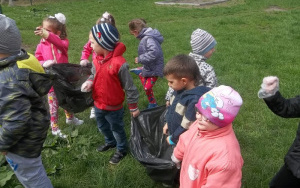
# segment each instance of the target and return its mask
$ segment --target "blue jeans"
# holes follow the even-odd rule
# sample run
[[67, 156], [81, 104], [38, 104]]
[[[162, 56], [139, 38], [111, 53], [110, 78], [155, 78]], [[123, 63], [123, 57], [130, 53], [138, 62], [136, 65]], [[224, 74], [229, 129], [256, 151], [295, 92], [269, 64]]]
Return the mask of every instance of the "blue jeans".
[[125, 131], [124, 126], [123, 116], [124, 114], [124, 110], [123, 108], [119, 110], [115, 111], [110, 111], [98, 109], [99, 108], [95, 107], [95, 114], [98, 128], [100, 132], [104, 135], [105, 139], [105, 143], [111, 145], [116, 145], [118, 151], [125, 153], [127, 152], [127, 140]]

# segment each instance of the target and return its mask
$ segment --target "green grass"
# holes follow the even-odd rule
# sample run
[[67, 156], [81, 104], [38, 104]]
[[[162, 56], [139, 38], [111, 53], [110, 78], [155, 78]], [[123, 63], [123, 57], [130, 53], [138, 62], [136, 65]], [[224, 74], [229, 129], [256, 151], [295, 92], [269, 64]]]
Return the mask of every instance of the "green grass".
[[[157, 28], [165, 38], [163, 49], [166, 63], [171, 57], [180, 53], [190, 53], [190, 36], [193, 30], [200, 28], [207, 30], [215, 37], [218, 43], [215, 54], [207, 62], [214, 67], [220, 84], [229, 85], [236, 89], [242, 96], [244, 103], [234, 123], [234, 128], [240, 144], [244, 161], [242, 187], [247, 188], [265, 188], [283, 163], [283, 158], [295, 136], [299, 119], [285, 119], [275, 116], [257, 96], [257, 92], [264, 76], [277, 75], [280, 79], [280, 90], [285, 97], [292, 97], [298, 95], [300, 84], [297, 80], [300, 70], [299, 66], [300, 52], [300, 0], [232, 0], [225, 4], [203, 8], [183, 6], [158, 6], [154, 4], [155, 0], [60, 0], [48, 0], [41, 4], [33, 0], [33, 6], [2, 7], [4, 14], [16, 20], [17, 24], [21, 31], [24, 48], [33, 54], [40, 39], [32, 34], [35, 27], [39, 25], [44, 17], [59, 12], [65, 13], [67, 20], [68, 37], [70, 42], [69, 59], [71, 63], [79, 63], [82, 47], [87, 42], [90, 29], [103, 12], [107, 11], [113, 14], [116, 20], [116, 24], [121, 34], [121, 40], [128, 47], [125, 56], [131, 67], [136, 67], [133, 60], [137, 55], [138, 41], [129, 33], [127, 24], [131, 19], [141, 17], [145, 19], [150, 27]], [[57, 140], [50, 133], [45, 143], [46, 147], [42, 154], [44, 163], [55, 188], [132, 187], [143, 187], [148, 188], [161, 187], [160, 183], [153, 182], [145, 172], [145, 168], [141, 165], [131, 156], [126, 157], [118, 166], [109, 165], [108, 161], [113, 151], [102, 154], [96, 152], [96, 147], [104, 142], [103, 137], [97, 130], [95, 121], [89, 119], [89, 110], [78, 114], [78, 117], [85, 120], [85, 124], [77, 128], [66, 126], [63, 111], [60, 109], [60, 124], [72, 137], [67, 141]], [[159, 79], [154, 91], [160, 105], [164, 104], [164, 96], [167, 89], [167, 82], [163, 79]], [[137, 78], [133, 75], [134, 81], [138, 87], [141, 95], [139, 105], [140, 109], [144, 109], [147, 105], [147, 99]], [[127, 109], [125, 115], [126, 131], [129, 138], [130, 132], [130, 117]], [[4, 186], [11, 188], [18, 185], [18, 181], [14, 178]], [[283, 11], [266, 11], [271, 7], [279, 7]]]

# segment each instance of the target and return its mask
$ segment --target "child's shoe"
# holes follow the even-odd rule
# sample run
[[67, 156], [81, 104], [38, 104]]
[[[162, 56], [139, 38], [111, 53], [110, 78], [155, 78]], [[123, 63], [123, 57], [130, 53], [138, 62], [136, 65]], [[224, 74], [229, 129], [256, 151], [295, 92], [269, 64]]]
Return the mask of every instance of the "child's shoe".
[[77, 126], [82, 124], [85, 122], [82, 120], [80, 120], [74, 116], [72, 119], [66, 119], [66, 124], [72, 124]]
[[119, 151], [116, 151], [114, 155], [112, 157], [109, 162], [111, 164], [117, 164], [125, 157], [127, 153], [123, 153]]
[[132, 72], [137, 75], [139, 75], [142, 71], [143, 67], [140, 67], [136, 68], [130, 69], [130, 72]]
[[147, 108], [149, 109], [154, 108], [158, 106], [157, 103], [149, 103]]
[[95, 110], [93, 106], [91, 109], [90, 115], [90, 119], [96, 118], [95, 117]]
[[57, 136], [61, 138], [65, 138], [63, 139], [67, 138], [67, 135], [62, 133], [60, 129], [58, 128], [54, 128], [56, 129], [52, 129], [52, 135]]

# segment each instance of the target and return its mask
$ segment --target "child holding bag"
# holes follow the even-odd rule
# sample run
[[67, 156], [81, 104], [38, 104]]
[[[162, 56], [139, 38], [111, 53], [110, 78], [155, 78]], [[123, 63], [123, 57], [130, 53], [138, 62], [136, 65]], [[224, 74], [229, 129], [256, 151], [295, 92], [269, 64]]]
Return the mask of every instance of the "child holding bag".
[[[38, 26], [34, 32], [34, 34], [42, 37], [41, 41], [37, 46], [35, 54], [36, 57], [44, 68], [47, 68], [51, 66], [56, 63], [68, 63], [68, 52], [69, 42], [67, 38], [66, 25], [65, 26], [66, 21], [66, 17], [62, 13], [58, 13], [53, 16], [50, 16], [44, 19], [42, 23], [42, 26]], [[62, 133], [58, 125], [58, 108], [59, 108], [57, 99], [53, 88], [51, 88], [48, 94], [48, 101], [50, 109], [51, 121], [52, 134], [57, 135], [62, 138], [66, 138], [66, 135]], [[75, 117], [73, 113], [70, 113], [65, 110], [66, 118], [66, 124], [82, 125], [84, 121], [79, 119]]]

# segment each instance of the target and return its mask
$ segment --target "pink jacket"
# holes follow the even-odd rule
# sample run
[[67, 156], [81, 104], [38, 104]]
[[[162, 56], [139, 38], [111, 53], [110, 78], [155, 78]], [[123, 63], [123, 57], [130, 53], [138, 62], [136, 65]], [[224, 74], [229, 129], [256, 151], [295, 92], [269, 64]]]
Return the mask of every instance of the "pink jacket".
[[211, 131], [199, 131], [196, 122], [191, 125], [190, 129], [181, 135], [178, 143], [174, 150], [174, 156], [180, 161], [182, 161], [180, 176], [180, 187], [185, 188], [240, 188], [241, 186], [242, 173], [243, 159], [240, 152], [240, 147], [238, 141], [232, 128], [232, 124], [222, 128]]
[[[52, 47], [53, 45], [53, 49], [57, 63], [68, 63], [68, 51], [69, 43], [68, 39], [63, 39], [65, 40], [60, 39], [60, 37], [50, 32], [49, 31], [49, 35], [47, 39], [41, 39], [40, 43], [38, 44], [35, 52], [35, 56], [39, 61], [41, 65], [46, 61], [49, 60], [54, 60], [52, 49], [51, 45]], [[49, 92], [51, 92], [53, 91], [53, 87], [52, 87]]]
[[92, 59], [93, 61], [96, 57], [98, 55], [94, 52], [93, 52], [92, 46], [91, 48], [91, 42], [89, 41], [84, 45], [81, 57], [81, 60], [89, 60], [89, 57], [92, 53], [93, 55], [92, 54]]

